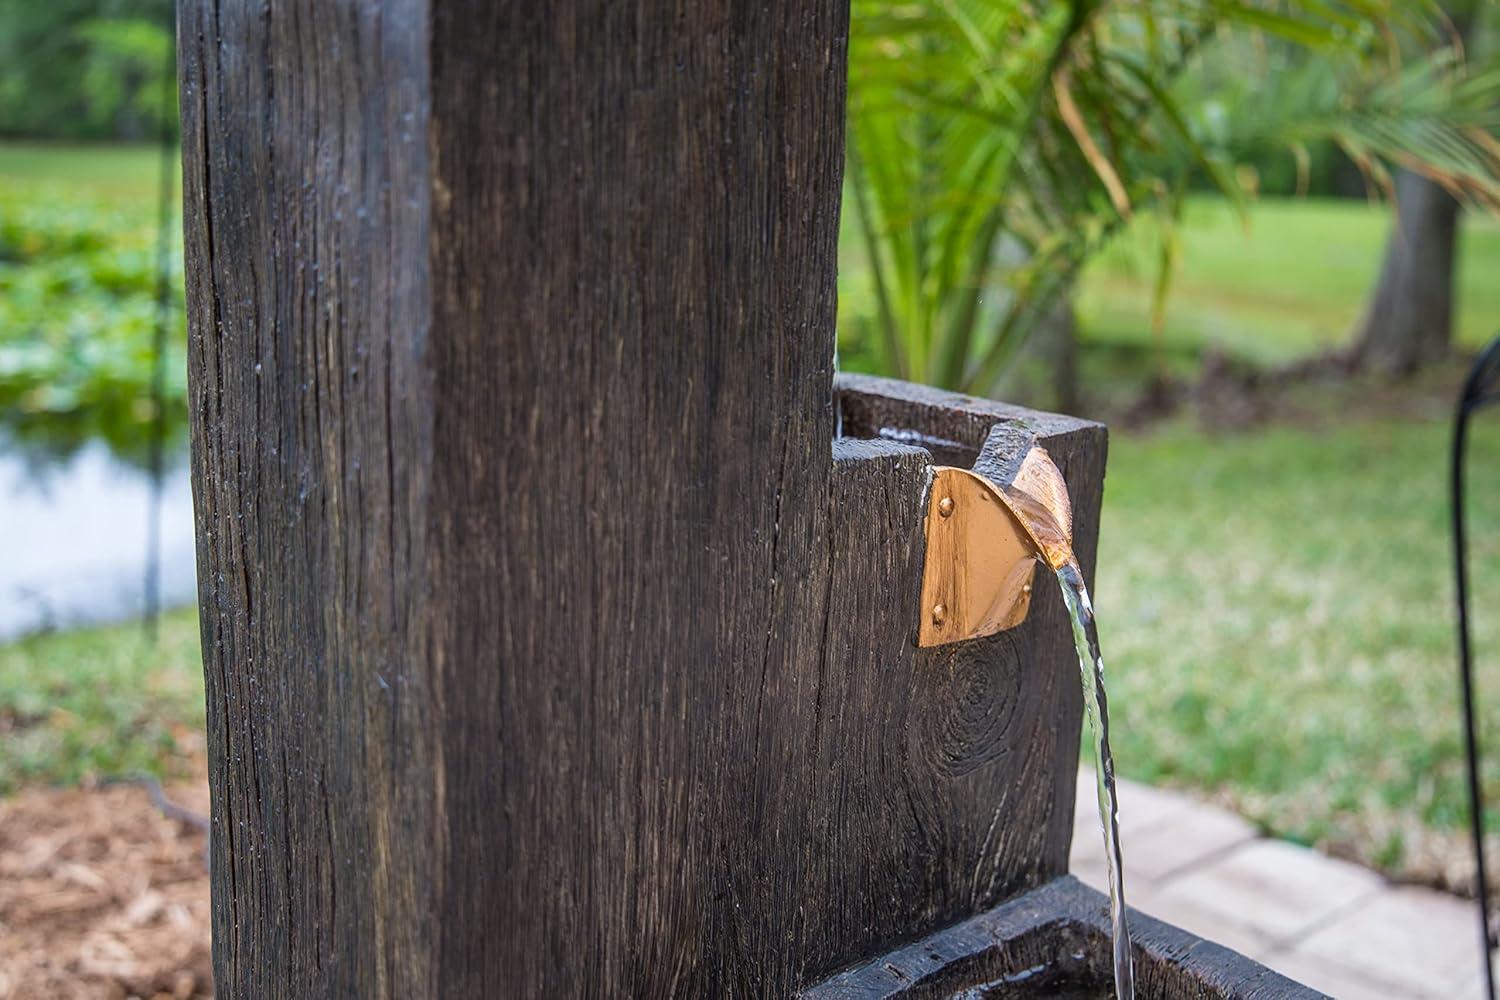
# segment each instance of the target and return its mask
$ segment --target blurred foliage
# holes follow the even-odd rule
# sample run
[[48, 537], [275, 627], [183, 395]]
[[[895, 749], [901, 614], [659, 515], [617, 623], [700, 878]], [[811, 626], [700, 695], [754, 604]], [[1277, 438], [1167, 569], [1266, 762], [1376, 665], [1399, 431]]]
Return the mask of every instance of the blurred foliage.
[[156, 643], [144, 637], [139, 623], [38, 635], [0, 646], [0, 767], [0, 797], [27, 785], [66, 784], [143, 773], [166, 779], [193, 774], [203, 753], [204, 706], [202, 669], [196, 611], [190, 607], [164, 614]]
[[1447, 24], [1432, 8], [1400, 0], [1336, 0], [1282, 4], [1252, 0], [1085, 0], [1037, 5], [1026, 0], [855, 0], [850, 47], [849, 141], [845, 221], [853, 245], [845, 254], [841, 307], [841, 353], [856, 366], [979, 393], [990, 391], [1026, 339], [1068, 291], [1082, 266], [1129, 220], [1147, 215], [1158, 224], [1152, 324], [1159, 328], [1179, 248], [1174, 230], [1188, 191], [1205, 182], [1242, 212], [1258, 186], [1246, 161], [1276, 148], [1306, 171], [1315, 144], [1332, 142], [1360, 166], [1375, 193], [1386, 189], [1395, 165], [1421, 170], [1473, 203], [1500, 204], [1500, 147], [1491, 136], [1500, 109], [1500, 72], [1464, 65]]
[[[1079, 373], [1091, 414], [1117, 418], [1141, 399], [1141, 386], [1160, 373], [1164, 361], [1169, 375], [1187, 384], [1201, 377], [1204, 357], [1210, 355], [1245, 369], [1279, 369], [1315, 355], [1339, 350], [1365, 309], [1393, 221], [1389, 206], [1364, 200], [1261, 196], [1249, 207], [1249, 227], [1225, 198], [1191, 194], [1173, 234], [1179, 245], [1165, 324], [1153, 328], [1154, 261], [1158, 259], [1161, 230], [1146, 216], [1125, 227], [1107, 249], [1087, 263], [1073, 293], [1080, 329]], [[1472, 213], [1463, 223], [1454, 281], [1457, 342], [1464, 351], [1476, 349], [1496, 334], [1500, 311], [1500, 217]], [[1437, 408], [1440, 416], [1448, 416], [1452, 400]]]
[[[0, 188], [0, 423], [14, 440], [66, 452], [91, 437], [103, 439], [123, 458], [143, 461], [155, 411], [151, 399], [158, 271], [154, 205], [80, 200], [75, 190], [65, 199], [42, 189], [16, 185]], [[186, 412], [184, 335], [181, 308], [174, 308], [165, 364], [169, 431], [174, 438], [182, 438]], [[174, 304], [182, 300], [181, 245], [171, 253]]]
[[177, 127], [175, 106], [163, 123], [163, 90], [173, 42], [173, 0], [0, 0], [0, 135], [56, 139], [152, 139], [162, 134], [163, 124], [174, 133]]

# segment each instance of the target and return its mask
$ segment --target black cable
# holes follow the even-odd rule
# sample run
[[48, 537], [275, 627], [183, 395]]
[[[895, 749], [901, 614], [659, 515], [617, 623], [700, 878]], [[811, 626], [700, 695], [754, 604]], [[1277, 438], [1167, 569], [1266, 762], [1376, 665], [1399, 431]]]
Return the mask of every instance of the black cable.
[[161, 96], [157, 252], [156, 323], [153, 338], [152, 372], [150, 387], [152, 418], [148, 442], [148, 468], [150, 483], [147, 525], [147, 545], [144, 576], [144, 626], [147, 637], [152, 641], [156, 639], [160, 609], [161, 543], [161, 524], [164, 481], [164, 457], [166, 430], [165, 355], [172, 315], [171, 290], [171, 209], [176, 161], [176, 146], [173, 122], [176, 116], [177, 99], [174, 21], [169, 28]]
[[155, 808], [166, 818], [190, 826], [207, 834], [211, 833], [211, 822], [209, 817], [189, 809], [169, 799], [157, 778], [144, 772], [132, 772], [127, 774], [107, 776], [98, 782], [102, 786], [123, 785], [127, 784], [139, 787], [146, 791]]
[[1482, 353], [1469, 373], [1456, 411], [1451, 460], [1451, 508], [1454, 545], [1459, 661], [1464, 723], [1471, 840], [1475, 859], [1478, 902], [1486, 993], [1489, 1000], [1496, 1000], [1492, 959], [1496, 943], [1491, 927], [1484, 845], [1484, 807], [1477, 731], [1468, 608], [1468, 590], [1464, 509], [1464, 463], [1470, 414], [1490, 403], [1500, 400], [1500, 338], [1496, 338]]
[[205, 837], [203, 860], [205, 872], [211, 871], [212, 822], [210, 817], [196, 812], [178, 804], [167, 797], [159, 781], [153, 776], [140, 772], [107, 777], [99, 783], [104, 786], [124, 784], [132, 784], [144, 789], [159, 812], [169, 820], [188, 825], [202, 832]]

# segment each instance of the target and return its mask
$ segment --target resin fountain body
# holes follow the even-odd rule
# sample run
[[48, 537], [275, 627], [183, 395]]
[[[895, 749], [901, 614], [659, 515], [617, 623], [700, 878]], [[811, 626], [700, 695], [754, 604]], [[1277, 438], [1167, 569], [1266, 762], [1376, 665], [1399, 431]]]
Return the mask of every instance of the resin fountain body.
[[[1083, 703], [1067, 608], [1057, 587], [1036, 585], [1013, 628], [1009, 608], [965, 640], [925, 646], [918, 635], [930, 487], [936, 466], [1007, 468], [1035, 436], [1066, 479], [1078, 566], [1091, 577], [1103, 484], [1104, 428], [898, 383], [832, 377], [849, 4], [704, 0], [675, 8], [570, 0], [546, 3], [291, 4], [296, 16], [270, 16], [258, 1], [179, 3], [193, 469], [211, 792], [215, 989], [218, 997], [744, 996], [1110, 992], [1109, 901], [1067, 879]], [[1298, 987], [1223, 950], [1135, 917], [1137, 996], [1299, 996]]]

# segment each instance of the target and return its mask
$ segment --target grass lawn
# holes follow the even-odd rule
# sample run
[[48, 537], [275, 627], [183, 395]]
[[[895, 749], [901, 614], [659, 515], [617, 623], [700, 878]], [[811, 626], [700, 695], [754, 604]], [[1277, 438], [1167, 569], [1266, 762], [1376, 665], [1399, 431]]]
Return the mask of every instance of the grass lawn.
[[[1179, 261], [1168, 304], [1162, 343], [1171, 354], [1188, 361], [1206, 345], [1254, 362], [1283, 363], [1345, 342], [1362, 315], [1383, 255], [1393, 216], [1392, 207], [1354, 201], [1266, 198], [1252, 207], [1248, 232], [1229, 207], [1214, 199], [1190, 202], [1180, 237]], [[1150, 309], [1156, 234], [1148, 219], [1130, 229], [1087, 269], [1078, 298], [1079, 325], [1086, 345], [1146, 346], [1151, 343]], [[1457, 337], [1461, 343], [1478, 347], [1500, 330], [1500, 220], [1470, 214], [1461, 228]]]
[[[1231, 803], [1270, 832], [1360, 858], [1394, 873], [1434, 879], [1460, 848], [1464, 806], [1446, 513], [1446, 426], [1439, 422], [1363, 420], [1218, 437], [1181, 425], [1112, 439], [1096, 591], [1110, 680], [1117, 758], [1122, 774], [1204, 792]], [[201, 743], [203, 708], [195, 619], [184, 610], [167, 616], [158, 648], [147, 647], [135, 625], [46, 636], [0, 648], [0, 793], [24, 783], [63, 783], [139, 770], [171, 774]], [[1500, 418], [1480, 427], [1473, 442], [1471, 485], [1476, 621], [1493, 804], [1500, 806], [1500, 618], [1500, 514]]]
[[[18, 439], [30, 446], [67, 450], [87, 438], [102, 439], [119, 456], [139, 464], [147, 454], [154, 411], [151, 386], [156, 366], [155, 335], [158, 322], [158, 228], [160, 151], [150, 147], [87, 147], [0, 143], [0, 436]], [[175, 308], [166, 345], [165, 384], [170, 443], [181, 441], [186, 411], [185, 325]], [[175, 266], [169, 280], [180, 290], [181, 272]], [[180, 227], [174, 224], [169, 234], [180, 238]]]
[[58, 197], [78, 196], [84, 198], [143, 202], [153, 217], [159, 182], [160, 150], [153, 145], [82, 145], [0, 141], [0, 186], [35, 188], [56, 193]]
[[170, 612], [162, 619], [158, 643], [151, 647], [138, 624], [36, 636], [0, 648], [0, 795], [26, 784], [64, 784], [141, 772], [167, 777], [187, 771], [203, 746], [204, 704], [197, 616], [193, 609]]
[[[139, 771], [168, 775], [202, 749], [203, 699], [196, 616], [190, 610], [170, 613], [163, 621], [158, 646], [148, 647], [138, 625], [39, 636], [0, 647], [0, 795], [24, 784], [66, 783]], [[100, 205], [153, 224], [158, 188], [159, 150], [152, 146], [90, 146], [0, 142], [0, 205], [7, 195], [85, 209]], [[73, 301], [68, 306], [82, 313], [96, 304]], [[4, 525], [5, 500], [0, 496], [0, 525]]]
[[[1449, 861], [1465, 810], [1446, 495], [1448, 429], [1440, 422], [1359, 421], [1307, 430], [1281, 426], [1241, 436], [1211, 438], [1186, 425], [1112, 440], [1096, 583], [1120, 771], [1129, 776], [1195, 788], [1228, 800], [1271, 832], [1362, 858], [1394, 872], [1433, 878], [1440, 858]], [[1500, 420], [1491, 420], [1472, 440], [1470, 491], [1477, 636], [1492, 808], [1500, 805], [1500, 605]]]
[[[1446, 426], [1439, 422], [1362, 420], [1214, 438], [1184, 424], [1112, 439], [1096, 593], [1109, 675], [1118, 765], [1127, 776], [1189, 788], [1226, 800], [1269, 831], [1374, 863], [1393, 873], [1429, 878], [1460, 849], [1464, 806], [1446, 513]], [[0, 793], [30, 783], [64, 783], [140, 770], [171, 774], [200, 745], [203, 708], [196, 622], [189, 610], [167, 616], [158, 648], [147, 647], [136, 625], [43, 636], [0, 648]], [[1500, 412], [1472, 442], [1471, 490], [1479, 665], [1491, 766], [1491, 801], [1500, 808], [1500, 627], [1500, 539]]]

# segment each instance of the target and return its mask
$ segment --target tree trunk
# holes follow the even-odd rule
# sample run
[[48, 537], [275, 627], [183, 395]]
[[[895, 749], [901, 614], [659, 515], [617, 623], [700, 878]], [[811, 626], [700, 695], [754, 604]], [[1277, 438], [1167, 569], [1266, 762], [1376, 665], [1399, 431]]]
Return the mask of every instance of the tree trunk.
[[1390, 237], [1380, 277], [1354, 349], [1354, 362], [1362, 369], [1390, 376], [1406, 375], [1445, 355], [1452, 343], [1455, 260], [1460, 207], [1457, 201], [1435, 182], [1404, 170], [1397, 178], [1397, 223]]
[[[1396, 178], [1397, 222], [1389, 238], [1380, 276], [1350, 356], [1356, 368], [1388, 376], [1405, 376], [1446, 355], [1453, 341], [1457, 238], [1461, 206], [1444, 188], [1421, 175], [1401, 169]], [[1450, 0], [1444, 5], [1455, 45], [1470, 47], [1482, 6], [1477, 0]]]
[[1053, 343], [1051, 348], [1053, 405], [1060, 412], [1075, 413], [1080, 411], [1079, 349], [1077, 319], [1070, 292], [1061, 296], [1053, 306], [1046, 321]]
[[1080, 407], [1080, 385], [1078, 373], [1078, 341], [1076, 316], [1070, 293], [1059, 296], [1038, 320], [992, 390], [998, 397], [1027, 406], [1034, 406], [1061, 412], [1077, 412]]

